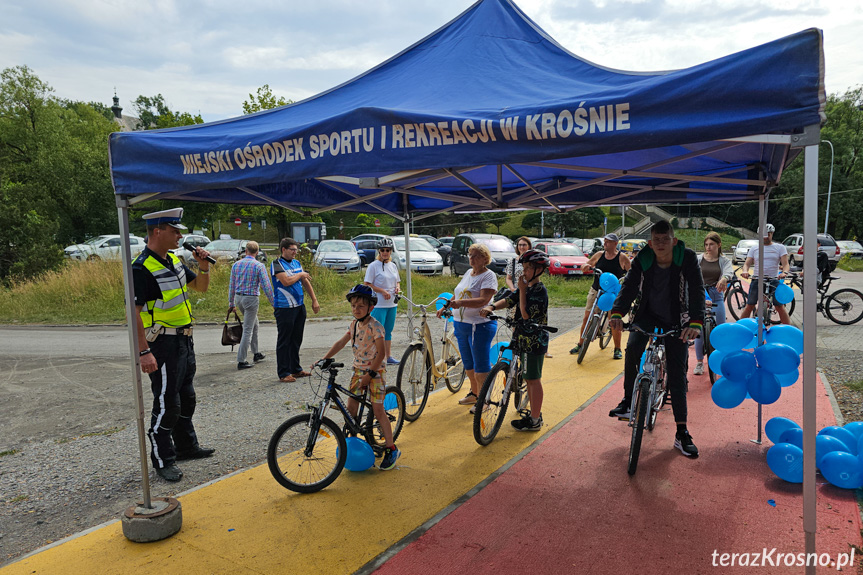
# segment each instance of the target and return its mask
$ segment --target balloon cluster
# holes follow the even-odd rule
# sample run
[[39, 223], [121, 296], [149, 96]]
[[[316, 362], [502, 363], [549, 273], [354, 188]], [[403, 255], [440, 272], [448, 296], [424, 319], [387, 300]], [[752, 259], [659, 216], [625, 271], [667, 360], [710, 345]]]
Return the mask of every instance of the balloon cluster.
[[[855, 489], [863, 486], [863, 460], [859, 456], [863, 447], [863, 422], [858, 421], [848, 423], [844, 427], [834, 426], [823, 427], [816, 437], [816, 466], [830, 483], [840, 488]], [[786, 481], [794, 483], [803, 483], [803, 431], [797, 423], [784, 417], [774, 417], [767, 422], [765, 429], [767, 436], [775, 444], [768, 450], [767, 457], [768, 466], [777, 476]]]
[[611, 310], [617, 295], [621, 287], [619, 280], [613, 273], [605, 272], [599, 276], [599, 284], [602, 292], [597, 299], [597, 306], [601, 310], [606, 312]]
[[710, 333], [710, 341], [714, 348], [708, 359], [708, 367], [720, 377], [711, 390], [712, 399], [719, 407], [730, 409], [739, 406], [748, 396], [760, 404], [771, 404], [779, 399], [782, 387], [788, 387], [797, 381], [799, 375], [800, 355], [803, 351], [803, 332], [791, 325], [774, 325], [764, 332], [765, 343], [759, 347], [757, 339], [758, 324], [753, 318], [747, 318], [734, 323], [727, 323], [716, 326]]

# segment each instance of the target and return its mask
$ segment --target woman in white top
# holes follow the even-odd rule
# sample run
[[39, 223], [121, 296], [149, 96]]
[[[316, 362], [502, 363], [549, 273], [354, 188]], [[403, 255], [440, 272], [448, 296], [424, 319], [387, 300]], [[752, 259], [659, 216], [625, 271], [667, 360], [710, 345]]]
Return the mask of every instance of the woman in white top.
[[[454, 329], [466, 375], [470, 381], [471, 391], [458, 402], [462, 405], [475, 404], [480, 387], [491, 368], [490, 359], [491, 343], [497, 331], [497, 322], [481, 316], [479, 311], [488, 304], [498, 289], [497, 275], [486, 267], [492, 261], [490, 250], [483, 244], [474, 244], [467, 250], [471, 267], [464, 275], [455, 290], [451, 306], [453, 310]], [[440, 318], [444, 310], [439, 310], [437, 314]]]
[[396, 317], [397, 306], [393, 298], [400, 290], [400, 277], [396, 264], [392, 261], [393, 241], [389, 238], [383, 238], [378, 244], [378, 255], [375, 261], [369, 264], [364, 279], [364, 284], [372, 288], [378, 295], [378, 301], [371, 313], [372, 317], [382, 324], [385, 330], [385, 345], [386, 363], [391, 365], [400, 363], [391, 355], [391, 345], [392, 333]]
[[[733, 277], [733, 267], [729, 259], [722, 255], [721, 248], [721, 237], [715, 232], [710, 232], [704, 239], [704, 252], [697, 257], [702, 273], [707, 299], [717, 305], [713, 308], [717, 325], [725, 323], [725, 310], [724, 294], [728, 283]], [[704, 371], [704, 364], [703, 338], [699, 337], [695, 341], [695, 351], [697, 363], [694, 369], [694, 375], [702, 375]]]

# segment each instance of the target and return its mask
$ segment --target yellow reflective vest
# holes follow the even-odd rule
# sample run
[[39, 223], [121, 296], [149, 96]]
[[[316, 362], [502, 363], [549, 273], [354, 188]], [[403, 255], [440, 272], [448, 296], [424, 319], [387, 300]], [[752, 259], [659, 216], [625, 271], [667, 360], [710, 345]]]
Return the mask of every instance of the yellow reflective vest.
[[188, 300], [185, 269], [176, 256], [169, 251], [167, 257], [168, 261], [174, 269], [167, 268], [151, 255], [146, 258], [142, 265], [152, 274], [162, 292], [159, 299], [147, 301], [140, 314], [145, 329], [149, 327], [154, 323], [168, 327], [183, 327], [192, 323], [191, 309]]

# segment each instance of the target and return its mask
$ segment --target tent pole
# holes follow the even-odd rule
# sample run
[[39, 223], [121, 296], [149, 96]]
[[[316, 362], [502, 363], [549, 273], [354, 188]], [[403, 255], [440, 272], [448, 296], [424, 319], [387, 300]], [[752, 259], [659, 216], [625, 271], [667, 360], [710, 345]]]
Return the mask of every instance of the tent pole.
[[[815, 456], [816, 434], [816, 353], [816, 290], [817, 250], [811, 248], [817, 245], [818, 160], [819, 148], [816, 138], [816, 145], [805, 146], [804, 171], [804, 246], [809, 245], [810, 249], [804, 249], [804, 285], [810, 285], [810, 290], [803, 292], [803, 322], [804, 336], [803, 375], [802, 379], [803, 391], [803, 526], [805, 537], [805, 550], [807, 557], [815, 553], [816, 531], [816, 463]], [[815, 566], [807, 563], [806, 575], [815, 575]]]
[[[766, 229], [766, 195], [762, 192], [759, 196], [759, 224], [758, 228], [759, 242], [759, 258], [757, 272], [759, 292], [763, 292], [766, 279], [763, 272], [764, 254], [764, 233], [761, 231]], [[761, 345], [764, 337], [764, 326], [762, 321], [764, 309], [764, 302], [763, 297], [758, 297], [755, 312], [755, 316], [757, 320], [757, 326], [758, 341], [757, 346]], [[763, 406], [759, 402], [757, 410], [757, 434], [756, 439], [752, 441], [760, 445], [762, 442], [762, 434]], [[752, 288], [752, 283], [750, 283], [750, 291]]]
[[122, 249], [121, 253], [122, 257], [126, 308], [126, 320], [129, 337], [130, 353], [130, 367], [132, 371], [133, 390], [136, 404], [136, 422], [138, 433], [138, 443], [142, 477], [142, 487], [144, 499], [143, 508], [152, 509], [149, 479], [149, 472], [147, 459], [146, 434], [144, 426], [144, 407], [140, 365], [138, 333], [136, 327], [134, 296], [134, 284], [132, 276], [132, 264], [129, 239], [130, 232], [128, 215], [129, 203], [125, 196], [118, 196], [116, 200], [120, 230]]

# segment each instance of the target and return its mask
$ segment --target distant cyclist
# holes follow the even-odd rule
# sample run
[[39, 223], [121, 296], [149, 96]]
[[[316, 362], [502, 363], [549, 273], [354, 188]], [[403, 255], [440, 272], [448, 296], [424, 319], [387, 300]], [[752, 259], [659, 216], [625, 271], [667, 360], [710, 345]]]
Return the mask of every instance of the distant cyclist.
[[[619, 238], [615, 233], [609, 233], [603, 239], [604, 250], [596, 252], [581, 269], [586, 273], [594, 270], [594, 279], [593, 284], [588, 293], [584, 316], [581, 328], [581, 336], [577, 345], [570, 350], [570, 354], [577, 354], [584, 343], [583, 334], [596, 299], [600, 290], [599, 280], [600, 272], [613, 273], [618, 279], [622, 278], [631, 267], [631, 262], [627, 255], [618, 249]], [[620, 329], [612, 329], [612, 335], [614, 342], [613, 359], [622, 359], [621, 342], [622, 333]]]
[[[786, 247], [782, 244], [773, 242], [775, 227], [768, 223], [763, 234], [764, 240], [764, 254], [763, 271], [764, 277], [769, 279], [769, 284], [774, 290], [790, 270]], [[754, 278], [750, 283], [747, 302], [741, 313], [741, 319], [750, 316], [756, 308], [761, 291], [759, 278]], [[758, 270], [759, 252], [759, 245], [750, 248], [740, 276], [749, 279], [752, 275], [748, 272], [753, 266]], [[778, 304], [774, 298], [773, 302], [782, 324], [790, 324], [790, 319], [784, 305]]]
[[[510, 295], [481, 309], [479, 314], [486, 316], [495, 310], [505, 308], [517, 308], [516, 318], [542, 325], [547, 325], [548, 293], [546, 288], [540, 281], [540, 277], [549, 265], [548, 255], [538, 250], [528, 250], [521, 255], [519, 262], [523, 267], [523, 274], [518, 278], [517, 290]], [[541, 380], [543, 364], [548, 344], [548, 332], [541, 330], [531, 330], [517, 327], [514, 333], [522, 350], [526, 350], [524, 364], [524, 375], [531, 412], [518, 420], [514, 420], [510, 423], [517, 431], [539, 431], [543, 424], [541, 411], [543, 399], [543, 390]]]
[[[674, 447], [688, 457], [698, 457], [698, 451], [687, 428], [686, 376], [688, 355], [687, 341], [696, 338], [702, 331], [705, 308], [705, 297], [702, 277], [695, 253], [676, 238], [672, 227], [668, 221], [660, 220], [651, 227], [651, 239], [634, 260], [612, 309], [610, 325], [614, 329], [622, 329], [622, 316], [628, 313], [633, 302], [640, 293], [641, 301], [632, 323], [649, 332], [661, 327], [665, 331], [677, 328], [683, 329], [680, 338], [665, 338], [667, 375], [667, 385], [671, 395], [672, 408], [677, 428]], [[632, 331], [628, 339], [625, 357], [624, 398], [608, 415], [612, 417], [629, 418], [634, 384], [639, 368], [640, 359], [648, 342], [648, 336]]]
[[[385, 332], [383, 326], [370, 314], [377, 302], [377, 296], [370, 286], [360, 284], [352, 288], [345, 297], [351, 303], [351, 312], [355, 319], [341, 338], [335, 342], [323, 359], [331, 359], [350, 341], [354, 357], [353, 374], [350, 383], [350, 391], [357, 394], [361, 393], [363, 388], [369, 387], [369, 400], [372, 404], [374, 414], [381, 428], [386, 444], [384, 455], [379, 468], [385, 470], [392, 469], [401, 453], [394, 443], [392, 428], [384, 407], [385, 389], [384, 375], [386, 363], [385, 346]], [[359, 405], [357, 400], [350, 398], [346, 406], [352, 416], [356, 417]]]

